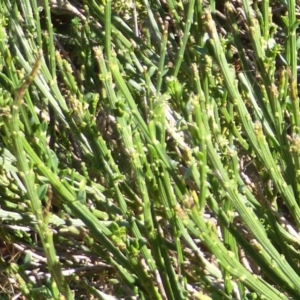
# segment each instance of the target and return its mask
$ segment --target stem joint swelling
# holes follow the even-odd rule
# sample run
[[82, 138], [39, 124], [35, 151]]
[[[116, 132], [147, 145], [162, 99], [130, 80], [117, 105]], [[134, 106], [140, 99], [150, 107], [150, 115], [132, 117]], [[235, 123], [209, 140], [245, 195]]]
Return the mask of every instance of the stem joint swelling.
[[19, 176], [21, 177], [27, 192], [27, 196], [29, 199], [31, 208], [36, 217], [37, 223], [37, 230], [39, 234], [47, 260], [49, 269], [54, 280], [61, 294], [67, 299], [73, 299], [71, 291], [62, 274], [61, 267], [56, 262], [56, 257], [53, 239], [53, 235], [49, 231], [47, 223], [44, 219], [41, 202], [38, 196], [35, 184], [35, 177], [32, 169], [29, 169], [27, 153], [25, 152], [23, 147], [24, 139], [19, 127], [19, 111], [23, 101], [26, 91], [37, 75], [42, 62], [42, 54], [41, 52], [30, 73], [21, 85], [16, 93], [13, 105], [12, 106], [12, 118], [8, 121], [6, 118], [6, 124], [10, 132], [13, 144], [13, 151], [17, 160], [17, 163], [19, 171]]

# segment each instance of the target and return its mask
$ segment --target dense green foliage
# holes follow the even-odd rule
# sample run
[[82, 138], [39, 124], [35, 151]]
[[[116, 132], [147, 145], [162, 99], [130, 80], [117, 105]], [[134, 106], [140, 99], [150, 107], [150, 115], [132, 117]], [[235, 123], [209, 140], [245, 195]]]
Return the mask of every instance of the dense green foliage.
[[1, 255], [0, 294], [3, 299], [11, 299], [20, 295], [26, 299], [300, 299], [299, 257], [300, 237], [300, 120], [297, 84], [297, 11], [296, 1], [204, 1], [200, 0], [180, 1], [96, 1], [0, 0], [0, 237]]

